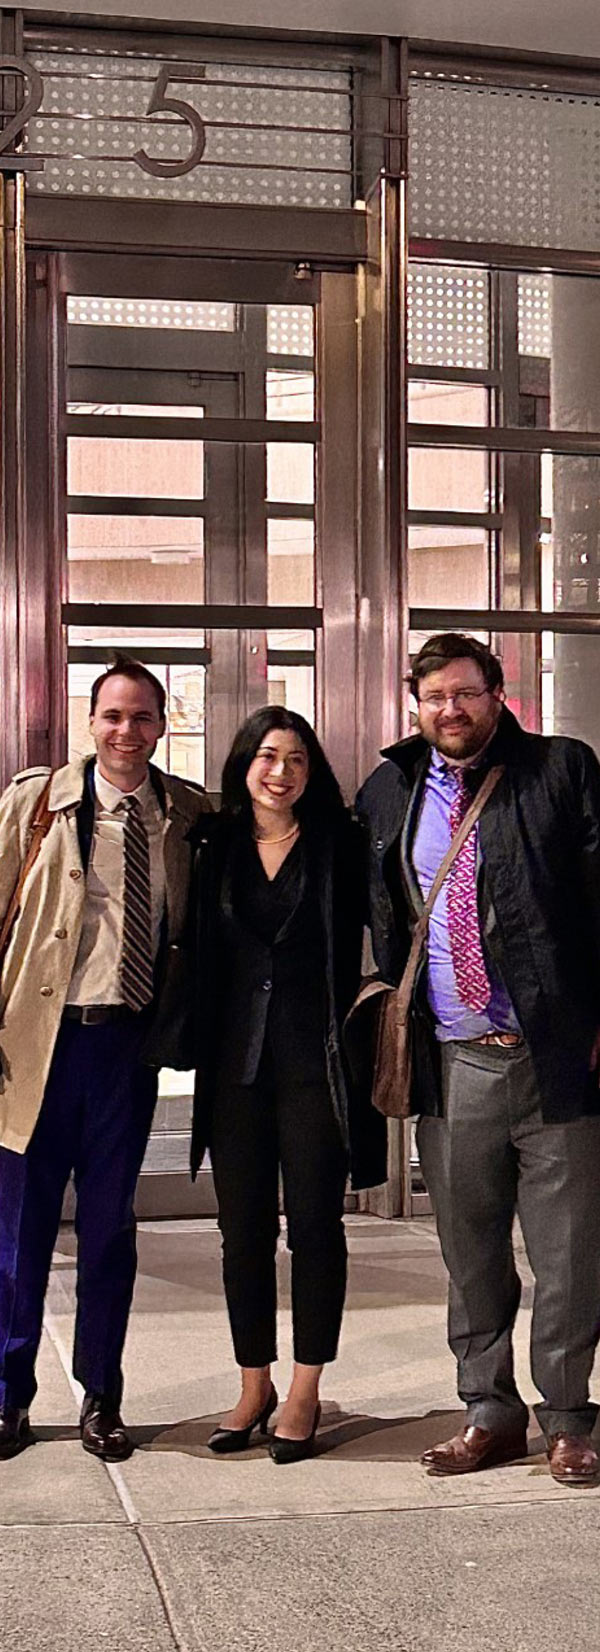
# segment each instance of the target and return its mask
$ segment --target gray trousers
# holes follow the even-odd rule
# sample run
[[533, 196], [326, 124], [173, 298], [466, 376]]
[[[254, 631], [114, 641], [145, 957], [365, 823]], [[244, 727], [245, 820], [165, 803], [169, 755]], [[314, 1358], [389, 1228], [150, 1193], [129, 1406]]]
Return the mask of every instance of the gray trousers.
[[444, 1117], [422, 1116], [416, 1131], [424, 1176], [435, 1211], [442, 1251], [450, 1276], [448, 1328], [450, 1346], [458, 1362], [458, 1390], [471, 1423], [518, 1432], [527, 1420], [527, 1409], [518, 1392], [514, 1379], [512, 1335], [521, 1292], [512, 1246], [513, 1218], [518, 1213], [535, 1284], [531, 1338], [532, 1377], [544, 1400], [534, 1408], [544, 1433], [588, 1433], [594, 1426], [598, 1407], [589, 1402], [589, 1384], [600, 1327], [600, 1117], [586, 1117], [560, 1124], [543, 1123], [532, 1064], [526, 1047], [505, 1048], [456, 1042], [442, 1046]]

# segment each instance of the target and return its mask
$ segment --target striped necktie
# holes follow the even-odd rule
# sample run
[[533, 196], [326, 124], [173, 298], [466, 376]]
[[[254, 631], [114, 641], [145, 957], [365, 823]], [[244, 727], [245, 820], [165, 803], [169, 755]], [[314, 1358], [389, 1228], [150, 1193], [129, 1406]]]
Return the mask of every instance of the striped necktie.
[[123, 798], [119, 808], [125, 812], [124, 833], [124, 892], [122, 952], [120, 970], [120, 980], [123, 1002], [134, 1011], [139, 1011], [152, 1000], [153, 992], [153, 971], [149, 842], [138, 799], [129, 795]]
[[[450, 946], [458, 994], [461, 1002], [476, 1012], [484, 1013], [492, 994], [484, 958], [480, 932], [477, 897], [477, 837], [475, 826], [469, 834], [453, 864], [447, 880], [447, 915]], [[463, 770], [452, 771], [454, 791], [450, 814], [451, 837], [455, 836], [472, 800], [465, 781]]]

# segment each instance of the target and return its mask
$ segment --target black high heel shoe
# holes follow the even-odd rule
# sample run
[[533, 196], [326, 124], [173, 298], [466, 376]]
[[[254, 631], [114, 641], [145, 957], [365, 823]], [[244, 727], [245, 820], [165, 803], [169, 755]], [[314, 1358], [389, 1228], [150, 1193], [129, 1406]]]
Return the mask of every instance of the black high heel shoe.
[[268, 1421], [278, 1405], [278, 1397], [274, 1387], [271, 1383], [271, 1390], [267, 1401], [261, 1412], [244, 1428], [240, 1429], [228, 1428], [219, 1426], [214, 1430], [207, 1443], [208, 1447], [215, 1453], [222, 1454], [238, 1452], [248, 1448], [253, 1431], [257, 1428], [262, 1435], [266, 1435]]
[[269, 1441], [269, 1452], [272, 1459], [275, 1463], [284, 1464], [301, 1461], [313, 1455], [314, 1450], [315, 1438], [321, 1415], [321, 1405], [317, 1401], [312, 1429], [309, 1436], [298, 1440], [272, 1434]]

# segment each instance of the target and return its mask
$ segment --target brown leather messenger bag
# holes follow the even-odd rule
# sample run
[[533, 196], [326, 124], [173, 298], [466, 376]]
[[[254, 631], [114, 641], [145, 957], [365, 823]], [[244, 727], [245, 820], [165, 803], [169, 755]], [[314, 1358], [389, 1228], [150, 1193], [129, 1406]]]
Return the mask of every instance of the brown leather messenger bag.
[[51, 773], [37, 801], [29, 830], [29, 841], [26, 855], [14, 888], [0, 928], [0, 970], [4, 961], [15, 921], [19, 913], [25, 882], [37, 859], [44, 839], [48, 832], [55, 816], [48, 806], [49, 794], [53, 777]]
[[403, 975], [397, 988], [375, 977], [364, 983], [344, 1023], [344, 1042], [352, 1073], [359, 1085], [364, 1083], [364, 1062], [368, 1061], [372, 1105], [385, 1116], [397, 1118], [409, 1117], [411, 1110], [412, 1052], [412, 1014], [413, 996], [418, 972], [426, 947], [430, 917], [437, 897], [460, 851], [504, 771], [503, 764], [490, 769], [461, 823], [440, 866], [413, 931], [411, 947]]

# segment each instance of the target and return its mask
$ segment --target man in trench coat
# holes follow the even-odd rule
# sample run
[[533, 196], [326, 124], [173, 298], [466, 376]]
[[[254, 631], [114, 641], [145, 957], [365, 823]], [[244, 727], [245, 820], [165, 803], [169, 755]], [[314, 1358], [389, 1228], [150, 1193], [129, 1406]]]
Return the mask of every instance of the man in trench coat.
[[411, 927], [472, 797], [491, 766], [505, 769], [438, 896], [430, 923], [427, 960], [416, 986], [412, 1012], [414, 1047], [413, 1111], [421, 1113], [416, 1139], [450, 1277], [449, 1341], [458, 1363], [459, 1394], [466, 1406], [465, 1427], [458, 1435], [425, 1453], [424, 1463], [433, 1474], [463, 1474], [525, 1453], [528, 1411], [516, 1388], [511, 1338], [521, 1290], [512, 1249], [512, 1223], [517, 1209], [535, 1282], [532, 1328], [532, 1375], [543, 1401], [535, 1409], [546, 1438], [551, 1473], [562, 1484], [591, 1485], [600, 1477], [599, 1456], [590, 1438], [598, 1408], [589, 1401], [589, 1382], [600, 1329], [600, 1096], [598, 1081], [600, 1010], [600, 767], [592, 749], [577, 740], [527, 734], [504, 706], [501, 662], [471, 637], [447, 634], [428, 639], [413, 663], [411, 684], [418, 706], [420, 732], [390, 748], [359, 794], [358, 809], [369, 835], [371, 920], [375, 960], [384, 979], [398, 983], [408, 956]]
[[[4, 961], [0, 985], [0, 1459], [15, 1455], [30, 1439], [29, 1408], [36, 1390], [35, 1369], [47, 1282], [67, 1178], [74, 1171], [77, 1205], [77, 1304], [73, 1370], [85, 1393], [80, 1423], [83, 1448], [111, 1462], [128, 1457], [133, 1446], [120, 1417], [122, 1382], [121, 1360], [136, 1270], [134, 1192], [152, 1121], [160, 1064], [181, 1066], [185, 1018], [191, 979], [185, 947], [192, 851], [189, 834], [209, 803], [202, 791], [149, 763], [165, 725], [165, 695], [161, 683], [142, 665], [123, 656], [93, 684], [90, 725], [97, 757], [67, 764], [52, 774], [49, 796], [50, 825], [27, 881]], [[26, 855], [32, 818], [50, 771], [36, 768], [16, 776], [0, 801], [0, 922], [6, 911]]]

